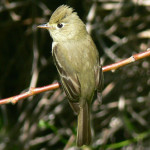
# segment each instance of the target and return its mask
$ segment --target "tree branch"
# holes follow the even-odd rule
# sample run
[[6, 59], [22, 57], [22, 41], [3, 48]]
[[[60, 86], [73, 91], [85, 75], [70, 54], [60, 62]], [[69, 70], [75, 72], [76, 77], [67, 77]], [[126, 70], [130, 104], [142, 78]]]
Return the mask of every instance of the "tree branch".
[[147, 51], [141, 53], [135, 54], [130, 57], [126, 59], [113, 64], [106, 66], [105, 66], [101, 69], [103, 69], [103, 72], [112, 71], [110, 70], [115, 71], [117, 69], [126, 65], [134, 62], [141, 59], [148, 57], [150, 57], [150, 48], [148, 48]]
[[[60, 87], [59, 83], [55, 83], [45, 86], [36, 88], [32, 87], [27, 92], [11, 97], [5, 99], [1, 99], [0, 101], [0, 105], [5, 104], [11, 103], [14, 104], [20, 100], [21, 100], [28, 97], [44, 92], [51, 90], [56, 89]], [[130, 57], [126, 59], [110, 65], [106, 66], [105, 66], [102, 68], [103, 72], [112, 71], [116, 70], [117, 69], [130, 63], [132, 63], [138, 60], [148, 57], [150, 57], [150, 48], [148, 49], [147, 50], [147, 51], [133, 55]]]

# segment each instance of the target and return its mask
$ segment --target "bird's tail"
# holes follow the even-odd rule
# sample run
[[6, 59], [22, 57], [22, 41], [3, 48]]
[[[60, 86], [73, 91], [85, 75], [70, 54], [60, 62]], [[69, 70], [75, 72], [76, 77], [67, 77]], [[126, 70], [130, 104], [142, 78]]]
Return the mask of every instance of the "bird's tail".
[[90, 109], [88, 104], [86, 103], [84, 107], [82, 109], [81, 107], [78, 115], [78, 122], [77, 137], [77, 146], [79, 146], [79, 147], [83, 145], [89, 145], [91, 142], [91, 134], [90, 119]]

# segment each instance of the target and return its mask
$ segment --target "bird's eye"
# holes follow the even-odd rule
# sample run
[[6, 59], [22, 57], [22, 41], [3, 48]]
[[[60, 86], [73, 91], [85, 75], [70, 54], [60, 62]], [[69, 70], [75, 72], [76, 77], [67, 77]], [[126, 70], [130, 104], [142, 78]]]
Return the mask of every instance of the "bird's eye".
[[57, 24], [58, 29], [59, 28], [62, 28], [63, 26], [63, 24], [61, 23], [59, 24]]

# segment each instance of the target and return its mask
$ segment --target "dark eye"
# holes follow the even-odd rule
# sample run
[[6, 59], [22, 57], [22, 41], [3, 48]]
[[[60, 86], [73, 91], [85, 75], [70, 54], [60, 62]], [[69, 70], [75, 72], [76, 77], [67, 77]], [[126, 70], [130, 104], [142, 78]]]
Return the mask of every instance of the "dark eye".
[[63, 24], [59, 23], [61, 24], [57, 24], [58, 29], [59, 28], [62, 28], [63, 26]]

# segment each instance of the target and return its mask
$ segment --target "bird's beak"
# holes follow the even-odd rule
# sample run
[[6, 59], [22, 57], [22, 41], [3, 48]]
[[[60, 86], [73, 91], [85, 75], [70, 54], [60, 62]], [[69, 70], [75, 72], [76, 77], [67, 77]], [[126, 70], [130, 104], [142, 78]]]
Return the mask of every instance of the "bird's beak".
[[39, 28], [49, 29], [50, 27], [48, 24], [48, 23], [40, 25], [36, 26]]

